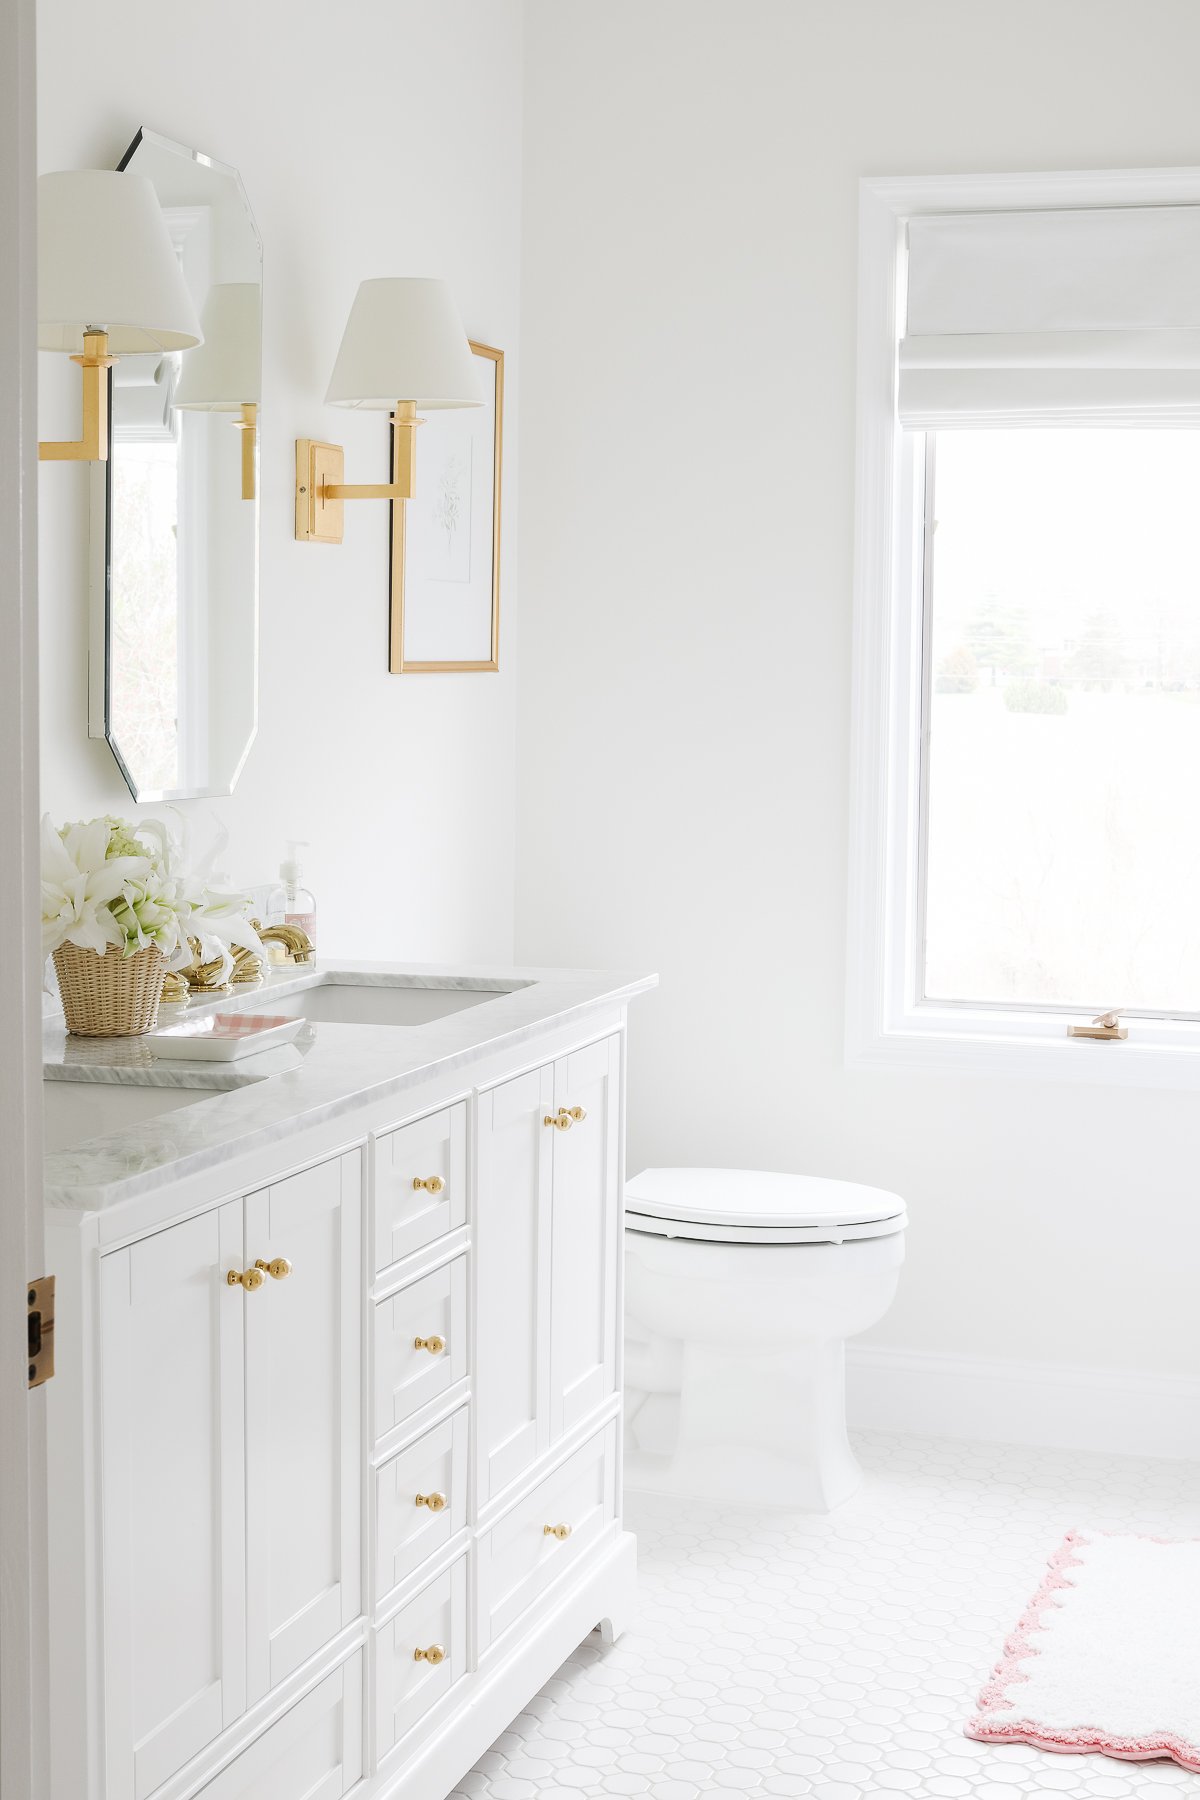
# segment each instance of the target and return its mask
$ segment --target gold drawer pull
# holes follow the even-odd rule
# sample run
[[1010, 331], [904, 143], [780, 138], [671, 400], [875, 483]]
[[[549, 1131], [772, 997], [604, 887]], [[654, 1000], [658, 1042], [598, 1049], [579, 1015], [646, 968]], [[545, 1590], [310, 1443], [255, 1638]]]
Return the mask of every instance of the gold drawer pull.
[[257, 1258], [254, 1265], [255, 1269], [270, 1275], [275, 1280], [285, 1280], [292, 1272], [292, 1265], [286, 1258], [277, 1257], [269, 1261]]
[[415, 1503], [417, 1507], [426, 1506], [432, 1513], [437, 1513], [444, 1509], [447, 1503], [446, 1495], [436, 1491], [427, 1495], [419, 1494], [415, 1496]]
[[560, 1107], [555, 1115], [545, 1115], [543, 1120], [544, 1126], [553, 1126], [562, 1131], [570, 1130], [576, 1119], [581, 1119], [585, 1116], [581, 1109], [570, 1110]]
[[413, 1341], [413, 1349], [426, 1350], [432, 1355], [441, 1354], [445, 1348], [445, 1340], [439, 1335], [435, 1334], [428, 1337], [415, 1337]]
[[244, 1271], [229, 1270], [226, 1278], [228, 1287], [240, 1286], [247, 1292], [253, 1292], [262, 1287], [264, 1283], [264, 1277], [258, 1267], [253, 1267]]
[[412, 1181], [412, 1187], [414, 1191], [424, 1190], [435, 1195], [443, 1191], [446, 1184], [443, 1178], [439, 1174], [426, 1178], [414, 1177]]
[[441, 1663], [445, 1658], [446, 1653], [444, 1647], [436, 1643], [426, 1648], [415, 1648], [413, 1655], [414, 1662], [425, 1661], [435, 1666]]
[[568, 1524], [561, 1523], [556, 1525], [546, 1524], [543, 1529], [543, 1535], [553, 1537], [561, 1541], [565, 1540], [571, 1535], [572, 1527]]
[[566, 1109], [572, 1121], [581, 1122], [585, 1120], [587, 1116], [585, 1109], [578, 1106]]

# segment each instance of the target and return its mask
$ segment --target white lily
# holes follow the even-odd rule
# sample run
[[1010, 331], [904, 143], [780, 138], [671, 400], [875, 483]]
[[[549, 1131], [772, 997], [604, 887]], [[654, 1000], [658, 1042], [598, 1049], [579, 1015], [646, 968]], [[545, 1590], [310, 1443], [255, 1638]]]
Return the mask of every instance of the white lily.
[[175, 832], [165, 820], [145, 820], [138, 828], [143, 837], [150, 836], [157, 842], [160, 865], [178, 884], [180, 899], [188, 910], [187, 936], [209, 935], [223, 944], [243, 946], [265, 957], [264, 949], [248, 918], [249, 899], [243, 894], [219, 891], [209, 885], [214, 865], [228, 842], [228, 831], [221, 825], [206, 851], [193, 855], [191, 822], [172, 810], [176, 824]]
[[47, 814], [42, 820], [42, 879], [41, 883], [43, 947], [47, 955], [66, 941], [103, 954], [110, 944], [122, 945], [124, 938], [111, 913], [109, 903], [120, 895], [125, 881], [144, 876], [152, 868], [148, 857], [124, 856], [106, 860], [110, 829], [105, 819], [68, 827], [61, 836]]
[[248, 897], [212, 890], [207, 876], [225, 840], [220, 837], [194, 868], [186, 867], [186, 824], [177, 836], [163, 820], [144, 820], [136, 826], [112, 817], [71, 824], [58, 831], [47, 815], [42, 824], [42, 904], [44, 949], [48, 954], [67, 942], [102, 953], [114, 944], [128, 956], [148, 947], [157, 947], [172, 967], [184, 967], [192, 960], [189, 937], [215, 938], [223, 946], [239, 943], [263, 955], [262, 944], [248, 921]]

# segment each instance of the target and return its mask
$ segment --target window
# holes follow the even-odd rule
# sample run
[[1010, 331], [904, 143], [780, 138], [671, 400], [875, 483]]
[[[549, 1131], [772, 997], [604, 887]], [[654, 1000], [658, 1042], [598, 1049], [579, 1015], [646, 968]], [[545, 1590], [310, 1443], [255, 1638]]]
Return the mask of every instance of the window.
[[931, 432], [926, 457], [923, 708], [925, 756], [922, 819], [923, 997], [940, 1001], [1200, 1015], [1200, 432], [1185, 430], [1012, 430]]
[[[861, 184], [854, 716], [847, 1018], [850, 1063], [1200, 1088], [1200, 210], [1200, 169], [1056, 175], [873, 179]], [[1119, 1007], [1130, 1037], [1110, 1046], [1068, 1037], [1068, 1027]]]

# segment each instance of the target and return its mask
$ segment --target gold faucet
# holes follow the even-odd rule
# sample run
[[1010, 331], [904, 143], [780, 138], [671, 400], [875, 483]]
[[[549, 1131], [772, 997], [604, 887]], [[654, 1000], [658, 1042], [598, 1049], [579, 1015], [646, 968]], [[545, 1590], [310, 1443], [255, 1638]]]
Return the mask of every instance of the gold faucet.
[[257, 934], [263, 943], [277, 942], [283, 945], [287, 952], [286, 960], [298, 965], [315, 963], [315, 949], [307, 933], [299, 926], [287, 924], [272, 925], [264, 928], [254, 924]]

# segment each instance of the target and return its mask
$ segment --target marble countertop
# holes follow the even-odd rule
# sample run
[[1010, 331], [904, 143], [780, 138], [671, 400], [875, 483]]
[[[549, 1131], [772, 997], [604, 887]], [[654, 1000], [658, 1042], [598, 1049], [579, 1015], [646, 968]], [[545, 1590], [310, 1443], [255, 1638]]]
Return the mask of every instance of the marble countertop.
[[[66, 1039], [60, 1022], [47, 1021], [45, 1033], [46, 1077], [54, 1083], [81, 1081], [97, 1099], [95, 1084], [198, 1089], [197, 1101], [45, 1156], [45, 1204], [80, 1211], [107, 1210], [169, 1181], [191, 1175], [290, 1134], [417, 1086], [435, 1074], [452, 1071], [607, 1003], [621, 1003], [656, 986], [655, 974], [522, 968], [415, 966], [338, 961], [303, 970], [273, 970], [260, 988], [188, 1006], [188, 1018], [211, 1009], [270, 1011], [272, 1000], [322, 985], [488, 992], [494, 999], [415, 1025], [306, 1024], [295, 1044], [240, 1064], [145, 1062], [129, 1044], [93, 1044], [79, 1055], [80, 1041]], [[251, 1061], [265, 1064], [269, 1054], [285, 1060], [276, 1071], [249, 1068]]]

